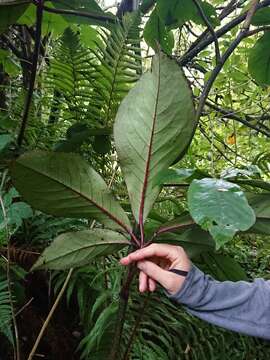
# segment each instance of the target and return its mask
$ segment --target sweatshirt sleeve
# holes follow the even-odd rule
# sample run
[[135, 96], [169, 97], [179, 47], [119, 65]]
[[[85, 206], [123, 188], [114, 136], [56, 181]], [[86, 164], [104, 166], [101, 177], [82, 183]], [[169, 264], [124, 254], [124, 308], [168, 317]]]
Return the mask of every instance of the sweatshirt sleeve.
[[245, 281], [233, 282], [229, 281], [219, 282], [206, 275], [193, 264], [181, 288], [176, 294], [167, 295], [173, 300], [184, 305], [188, 312], [210, 323], [244, 334], [266, 339], [270, 339], [270, 282], [259, 278], [250, 283]]

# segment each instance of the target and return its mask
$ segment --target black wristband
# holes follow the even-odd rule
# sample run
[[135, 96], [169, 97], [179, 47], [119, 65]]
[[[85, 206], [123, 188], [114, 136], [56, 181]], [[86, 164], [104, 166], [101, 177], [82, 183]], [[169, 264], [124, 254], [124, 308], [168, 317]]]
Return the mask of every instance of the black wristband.
[[186, 271], [175, 269], [170, 269], [169, 271], [174, 273], [178, 275], [186, 277], [188, 274], [188, 272]]

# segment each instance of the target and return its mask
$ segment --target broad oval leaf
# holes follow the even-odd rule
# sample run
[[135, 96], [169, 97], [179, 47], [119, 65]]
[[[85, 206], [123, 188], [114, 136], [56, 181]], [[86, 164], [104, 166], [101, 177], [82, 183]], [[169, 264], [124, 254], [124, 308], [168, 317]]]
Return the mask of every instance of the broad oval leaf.
[[240, 280], [248, 281], [247, 275], [242, 267], [238, 264], [234, 258], [222, 254], [218, 254], [214, 252], [208, 252], [201, 255], [204, 263], [207, 267], [210, 274], [214, 276], [216, 280], [223, 281], [229, 280], [232, 281], [242, 281]]
[[129, 245], [129, 241], [122, 235], [113, 231], [105, 229], [95, 229], [91, 230], [87, 230], [75, 232], [71, 232], [62, 234], [55, 239], [49, 247], [47, 247], [31, 270], [44, 268], [48, 269], [61, 270], [70, 269], [68, 268], [83, 266], [87, 264], [96, 257], [109, 255], [121, 249], [125, 246]]
[[9, 26], [15, 23], [26, 10], [29, 5], [26, 1], [1, 1], [0, 4], [0, 34], [6, 30]]
[[148, 20], [145, 26], [144, 31], [144, 38], [147, 44], [154, 49], [157, 50], [160, 45], [162, 50], [168, 54], [171, 54], [174, 46], [174, 37], [172, 32], [167, 29], [164, 22], [158, 15], [156, 10], [154, 10]]
[[195, 222], [202, 226], [203, 229], [208, 230], [215, 240], [218, 248], [233, 238], [233, 237], [237, 231], [244, 231], [248, 229], [254, 224], [256, 219], [254, 211], [249, 205], [244, 193], [238, 185], [230, 183], [226, 181], [217, 179], [206, 178], [201, 180], [194, 180], [190, 186], [188, 192], [188, 204], [191, 216], [192, 216]]
[[269, 25], [270, 23], [270, 8], [268, 7], [264, 8], [262, 8], [256, 11], [256, 12], [252, 18], [251, 23], [252, 25], [256, 26]]
[[170, 185], [177, 184], [190, 183], [194, 179], [200, 179], [204, 178], [209, 175], [205, 172], [198, 169], [183, 168], [179, 169], [169, 168], [164, 171], [156, 176], [155, 183], [156, 184], [160, 185], [165, 184]]
[[270, 49], [269, 45], [270, 41], [270, 33], [266, 32], [256, 43], [252, 49], [250, 50], [248, 62], [248, 68], [251, 75], [259, 85], [266, 86], [270, 86]]
[[143, 75], [121, 104], [117, 114], [114, 129], [115, 143], [120, 163], [126, 182], [134, 216], [137, 221], [141, 223], [145, 220], [160, 190], [160, 185], [154, 185], [156, 176], [169, 167], [178, 156], [184, 151], [191, 139], [196, 125], [195, 120], [192, 94], [185, 77], [181, 69], [174, 60], [169, 59], [166, 55], [159, 53], [153, 59], [152, 70]]
[[92, 218], [97, 220], [110, 228], [117, 229], [122, 228], [129, 232], [130, 224], [127, 215], [118, 203], [114, 199], [106, 184], [99, 174], [92, 168], [79, 156], [75, 154], [53, 153], [42, 151], [28, 152], [16, 160], [11, 167], [11, 174], [15, 186], [27, 202], [35, 208], [52, 215], [82, 218]]

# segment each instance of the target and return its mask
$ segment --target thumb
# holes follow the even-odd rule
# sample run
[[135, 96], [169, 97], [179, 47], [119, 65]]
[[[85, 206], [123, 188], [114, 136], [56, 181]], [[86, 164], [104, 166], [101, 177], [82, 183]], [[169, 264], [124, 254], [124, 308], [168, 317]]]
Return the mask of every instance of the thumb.
[[152, 279], [158, 282], [162, 286], [166, 289], [168, 289], [171, 287], [172, 283], [171, 275], [175, 275], [163, 269], [153, 262], [149, 261], [140, 261], [137, 263], [137, 267]]

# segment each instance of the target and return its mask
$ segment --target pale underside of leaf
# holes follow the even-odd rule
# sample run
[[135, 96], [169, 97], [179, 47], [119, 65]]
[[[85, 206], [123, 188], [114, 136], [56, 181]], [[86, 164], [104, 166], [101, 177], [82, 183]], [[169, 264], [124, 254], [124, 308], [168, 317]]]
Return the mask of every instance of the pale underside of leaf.
[[195, 125], [194, 114], [194, 108], [191, 91], [180, 67], [172, 60], [160, 53], [154, 57], [151, 71], [144, 74], [122, 103], [117, 114], [114, 130], [115, 141], [120, 163], [124, 174], [133, 211], [136, 221], [142, 223], [146, 218], [160, 190], [160, 186], [155, 183], [155, 176], [170, 166], [188, 144], [193, 134]]
[[62, 234], [55, 239], [49, 247], [45, 249], [45, 250], [33, 267], [33, 269], [38, 269], [43, 268], [59, 270], [70, 269], [68, 268], [83, 266], [91, 262], [95, 258], [112, 254], [112, 253], [117, 251], [130, 244], [129, 241], [122, 235], [113, 231], [105, 229], [94, 229], [92, 230], [87, 230], [76, 232], [71, 232]]

